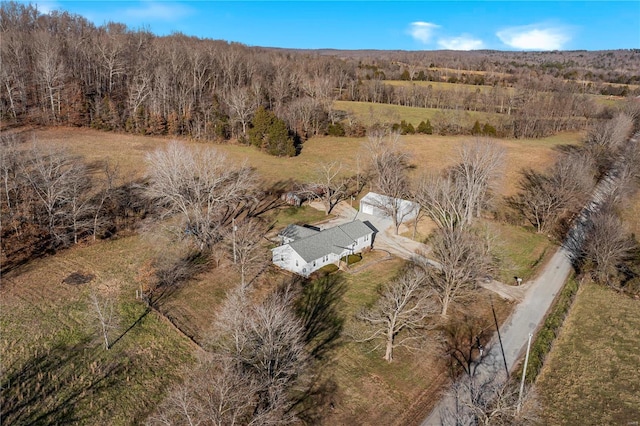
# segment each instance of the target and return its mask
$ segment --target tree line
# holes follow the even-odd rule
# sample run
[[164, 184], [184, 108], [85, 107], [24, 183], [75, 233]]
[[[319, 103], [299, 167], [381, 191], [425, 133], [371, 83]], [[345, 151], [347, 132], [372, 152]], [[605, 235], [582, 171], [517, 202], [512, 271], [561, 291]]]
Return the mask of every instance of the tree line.
[[[198, 139], [221, 140], [233, 138], [249, 143], [249, 131], [260, 108], [273, 115], [272, 124], [284, 142], [265, 149], [278, 155], [291, 155], [302, 140], [311, 136], [325, 134], [338, 123], [347, 124], [346, 134], [358, 135], [361, 131], [333, 107], [333, 99], [388, 103], [441, 109], [494, 112], [505, 117], [505, 123], [491, 123], [501, 134], [519, 137], [538, 137], [559, 131], [583, 128], [591, 118], [599, 117], [598, 110], [584, 96], [579, 86], [534, 70], [496, 83], [490, 91], [447, 91], [421, 86], [394, 87], [384, 83], [385, 79], [407, 68], [410, 77], [437, 59], [424, 53], [379, 52], [374, 58], [351, 55], [327, 55], [322, 52], [251, 48], [235, 43], [199, 39], [180, 34], [158, 37], [144, 30], [132, 30], [121, 24], [110, 23], [97, 27], [82, 17], [64, 12], [40, 13], [35, 6], [4, 2], [0, 8], [2, 69], [0, 73], [0, 115], [5, 123], [37, 123], [51, 125], [89, 126], [97, 129], [153, 135], [187, 136]], [[473, 69], [489, 67], [486, 58], [464, 62]], [[442, 125], [437, 131], [447, 133], [467, 133], [471, 130]], [[439, 52], [441, 64], [452, 66], [451, 52]], [[493, 67], [502, 69], [507, 56], [495, 60]], [[616, 55], [632, 62], [636, 56]], [[444, 78], [450, 80], [449, 71], [443, 70]], [[462, 53], [454, 58], [465, 59]]]

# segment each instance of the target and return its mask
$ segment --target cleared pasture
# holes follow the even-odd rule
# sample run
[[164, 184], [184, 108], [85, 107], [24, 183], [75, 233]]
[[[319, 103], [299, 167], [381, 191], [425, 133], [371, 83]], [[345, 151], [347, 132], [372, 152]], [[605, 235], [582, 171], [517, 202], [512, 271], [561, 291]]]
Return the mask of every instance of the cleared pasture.
[[[391, 86], [398, 87], [410, 87], [414, 86], [426, 88], [430, 87], [435, 90], [453, 91], [467, 93], [473, 93], [477, 92], [482, 93], [487, 93], [494, 89], [494, 86], [486, 85], [480, 85], [431, 81], [416, 81], [394, 80], [385, 80], [384, 83]], [[506, 91], [508, 93], [514, 93], [515, 89], [511, 87], [501, 87], [498, 89]]]
[[[0, 318], [2, 365], [0, 397], [3, 424], [107, 424], [120, 425], [142, 423], [164, 397], [167, 388], [181, 377], [181, 370], [194, 362], [194, 347], [167, 321], [154, 312], [147, 312], [144, 304], [135, 299], [136, 284], [135, 279], [139, 267], [153, 251], [138, 237], [128, 237], [86, 246], [79, 246], [44, 259], [35, 260], [27, 266], [2, 277]], [[112, 347], [106, 351], [96, 326], [89, 298], [90, 291], [115, 299], [118, 324], [111, 332]], [[64, 279], [74, 272], [95, 276], [90, 283], [76, 285], [64, 283]]]
[[487, 122], [495, 124], [504, 120], [504, 116], [499, 114], [482, 112], [413, 107], [398, 105], [364, 102], [346, 101], [334, 101], [334, 109], [338, 110], [342, 110], [354, 115], [358, 120], [368, 126], [377, 123], [389, 124], [400, 123], [403, 119], [415, 127], [422, 121], [431, 120], [432, 124], [437, 120], [442, 120], [445, 116], [449, 119], [454, 119], [461, 127], [471, 129], [477, 120], [483, 123]]
[[[55, 386], [80, 394], [71, 413], [61, 409], [70, 394], [61, 393], [38, 399], [30, 409], [29, 420], [55, 409], [56, 417], [47, 417], [52, 423], [78, 418], [89, 424], [125, 424], [131, 421], [142, 422], [172, 385], [181, 379], [180, 368], [193, 362], [194, 345], [164, 318], [153, 312], [143, 316], [145, 307], [134, 299], [138, 278], [159, 248], [142, 236], [133, 236], [74, 248], [32, 263], [3, 281], [0, 319], [3, 330], [2, 353], [10, 368], [4, 370], [3, 385], [25, 373], [37, 359], [39, 372], [56, 376]], [[354, 342], [346, 335], [323, 374], [337, 386], [333, 395], [334, 410], [327, 415], [326, 424], [405, 424], [419, 420], [433, 403], [440, 388], [446, 381], [438, 345], [434, 340], [425, 353], [397, 352], [397, 362], [387, 364], [371, 344]], [[364, 165], [366, 139], [324, 137], [307, 140], [300, 155], [294, 158], [273, 158], [251, 147], [238, 145], [213, 145], [233, 161], [246, 161], [258, 171], [267, 185], [294, 180], [303, 181], [313, 178], [313, 168], [322, 161], [342, 161], [345, 171], [352, 173]], [[171, 139], [115, 134], [83, 129], [36, 129], [28, 134], [45, 143], [63, 145], [90, 161], [102, 161], [106, 158], [119, 165], [123, 179], [144, 176], [144, 155], [168, 143]], [[175, 292], [161, 307], [180, 328], [199, 341], [203, 340], [227, 289], [239, 278], [223, 262], [220, 268], [210, 269]], [[497, 140], [507, 151], [505, 178], [500, 193], [513, 193], [518, 170], [522, 167], [542, 168], [553, 159], [555, 146], [578, 142], [579, 134], [567, 134], [539, 140]], [[133, 326], [109, 351], [103, 350], [94, 328], [87, 322], [89, 286], [109, 283], [117, 291], [121, 323], [116, 332], [121, 333]], [[373, 264], [357, 274], [346, 274], [347, 281], [343, 312], [348, 326], [360, 308], [375, 299], [377, 288], [391, 278], [403, 264], [398, 259]], [[425, 172], [440, 170], [453, 162], [456, 150], [468, 138], [414, 135], [403, 137], [403, 142], [412, 155], [412, 175], [416, 177]], [[324, 218], [324, 213], [306, 208], [299, 210], [284, 209], [268, 219], [278, 227], [294, 222], [313, 222]], [[96, 366], [116, 366], [106, 386], [87, 393], [85, 386], [95, 380]], [[69, 274], [78, 271], [95, 275], [95, 281], [82, 287], [60, 283]], [[29, 383], [32, 389], [4, 387], [2, 398], [7, 401], [38, 388], [38, 376]], [[490, 306], [488, 292], [481, 289], [474, 308], [486, 315]], [[283, 275], [270, 273], [258, 286], [261, 293], [284, 279]], [[494, 298], [501, 319], [506, 317], [511, 306]], [[55, 365], [42, 364], [42, 353], [63, 358]], [[357, 264], [359, 268], [372, 258], [373, 253]], [[505, 235], [519, 234], [514, 230], [504, 228]], [[534, 240], [531, 254], [541, 247]], [[205, 143], [184, 141], [199, 146]]]
[[590, 283], [584, 283], [577, 294], [575, 302], [551, 351], [536, 384], [543, 410], [542, 423], [558, 425], [633, 425], [640, 421], [640, 377], [638, 370], [640, 359], [637, 349], [640, 345], [640, 301], [632, 299], [607, 288]]
[[[266, 186], [293, 181], [304, 182], [313, 180], [319, 163], [337, 161], [342, 162], [344, 173], [354, 175], [365, 170], [367, 154], [365, 147], [367, 142], [365, 138], [317, 137], [305, 141], [300, 155], [292, 158], [271, 156], [261, 152], [251, 146], [232, 144], [216, 145], [211, 143], [184, 141], [188, 144], [213, 146], [230, 159], [237, 162], [245, 161], [257, 170]], [[164, 147], [172, 139], [101, 132], [87, 129], [54, 128], [29, 131], [29, 138], [34, 137], [42, 142], [66, 146], [89, 161], [102, 161], [106, 159], [118, 164], [122, 178], [143, 177], [145, 173], [145, 155], [153, 150]], [[560, 145], [579, 144], [581, 133], [565, 133], [542, 139], [496, 139], [496, 143], [504, 147], [506, 154], [504, 178], [498, 193], [505, 195], [513, 194], [517, 188], [518, 172], [524, 168], [538, 169], [547, 166], [557, 154], [555, 148]], [[457, 151], [463, 142], [474, 139], [469, 136], [407, 135], [402, 137], [402, 142], [411, 155], [411, 175], [416, 178], [425, 173], [440, 171], [454, 162]]]

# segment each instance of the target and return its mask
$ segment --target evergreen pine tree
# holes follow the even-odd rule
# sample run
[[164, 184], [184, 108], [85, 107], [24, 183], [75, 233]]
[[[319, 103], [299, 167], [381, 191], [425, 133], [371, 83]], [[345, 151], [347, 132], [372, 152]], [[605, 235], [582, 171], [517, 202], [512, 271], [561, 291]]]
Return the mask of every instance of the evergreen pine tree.
[[471, 134], [474, 135], [480, 135], [482, 132], [482, 128], [478, 120], [476, 120], [471, 130]]

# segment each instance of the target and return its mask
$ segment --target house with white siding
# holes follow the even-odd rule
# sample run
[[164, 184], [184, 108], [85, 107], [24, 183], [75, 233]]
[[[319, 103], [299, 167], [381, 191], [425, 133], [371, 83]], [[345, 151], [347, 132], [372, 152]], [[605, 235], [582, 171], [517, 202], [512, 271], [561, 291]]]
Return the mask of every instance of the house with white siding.
[[329, 264], [336, 264], [344, 257], [352, 254], [359, 253], [372, 246], [374, 230], [362, 221], [356, 220], [348, 223], [323, 230], [315, 228], [291, 225], [280, 233], [282, 244], [272, 250], [272, 262], [279, 267], [303, 276], [307, 277], [313, 272]]

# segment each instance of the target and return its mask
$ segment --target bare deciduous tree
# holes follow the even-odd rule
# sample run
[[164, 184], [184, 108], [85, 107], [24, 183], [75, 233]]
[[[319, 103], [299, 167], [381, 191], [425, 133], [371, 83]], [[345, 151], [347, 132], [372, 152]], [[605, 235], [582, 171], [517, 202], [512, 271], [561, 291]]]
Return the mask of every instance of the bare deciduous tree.
[[528, 389], [523, 395], [521, 403], [523, 409], [519, 411], [518, 406], [519, 393], [517, 384], [512, 381], [505, 380], [501, 377], [491, 376], [478, 376], [474, 377], [464, 376], [456, 382], [449, 393], [453, 401], [452, 406], [446, 408], [440, 413], [442, 426], [454, 425], [465, 426], [508, 426], [531, 425], [539, 424], [539, 410], [534, 393]]
[[377, 302], [371, 308], [363, 309], [356, 317], [367, 325], [370, 330], [367, 336], [361, 341], [380, 340], [385, 346], [384, 359], [388, 362], [392, 362], [394, 349], [400, 347], [411, 349], [417, 349], [421, 347], [425, 338], [424, 330], [427, 326], [426, 319], [438, 311], [431, 293], [425, 285], [426, 275], [423, 270], [415, 266], [411, 266], [383, 289]]
[[620, 269], [624, 262], [630, 260], [633, 250], [638, 248], [625, 225], [618, 217], [610, 206], [604, 206], [601, 210], [591, 216], [587, 231], [587, 235], [584, 246], [584, 259], [592, 271], [595, 281], [617, 288], [620, 281], [615, 278], [619, 277]]
[[451, 172], [454, 180], [461, 190], [465, 204], [465, 214], [464, 219], [467, 224], [471, 223], [473, 217], [479, 217], [483, 208], [487, 205], [491, 191], [495, 185], [503, 170], [505, 153], [503, 148], [493, 141], [484, 139], [478, 139], [472, 142], [464, 144], [459, 153], [460, 161], [453, 167]]
[[431, 175], [422, 178], [418, 185], [415, 195], [415, 199], [425, 213], [439, 228], [443, 228], [451, 230], [465, 223], [465, 205], [463, 195], [459, 187], [450, 175], [443, 176], [439, 175]]
[[328, 216], [335, 206], [349, 195], [349, 191], [353, 183], [351, 179], [347, 178], [342, 175], [342, 164], [336, 161], [333, 162], [321, 163], [316, 171], [316, 176], [313, 182], [304, 186], [301, 192], [305, 194], [308, 198], [321, 200], [325, 208], [325, 212]]
[[452, 302], [468, 296], [472, 290], [476, 288], [478, 280], [486, 277], [492, 269], [493, 262], [488, 249], [487, 241], [466, 229], [456, 228], [452, 230], [444, 228], [436, 231], [430, 242], [432, 249], [430, 256], [436, 261], [437, 265], [426, 264], [426, 259], [418, 255], [415, 260], [423, 265], [428, 275], [427, 284], [433, 291], [441, 306], [441, 315], [445, 317]]
[[399, 133], [388, 133], [384, 131], [373, 131], [368, 136], [368, 142], [365, 147], [368, 153], [371, 178], [370, 182], [373, 190], [389, 198], [381, 201], [376, 207], [385, 212], [393, 221], [396, 234], [399, 232], [399, 228], [409, 211], [402, 209], [401, 200], [409, 197], [409, 182], [407, 174], [409, 156], [406, 150], [401, 146]]
[[181, 215], [184, 234], [192, 237], [202, 249], [209, 246], [219, 239], [222, 224], [235, 209], [244, 201], [252, 199], [256, 183], [254, 173], [249, 167], [230, 164], [224, 155], [211, 148], [194, 149], [172, 142], [165, 150], [159, 150], [147, 156], [150, 180], [147, 193], [164, 211], [167, 215], [177, 214]]
[[587, 135], [585, 141], [585, 147], [596, 165], [599, 177], [603, 176], [610, 170], [629, 135], [633, 129], [634, 125], [633, 119], [628, 115], [624, 113], [619, 113], [610, 120], [599, 122], [592, 126]]
[[230, 249], [234, 264], [240, 272], [241, 276], [241, 286], [245, 288], [246, 282], [246, 275], [252, 271], [260, 270], [264, 267], [267, 261], [266, 250], [261, 243], [266, 231], [264, 224], [255, 219], [245, 219], [238, 222], [234, 222], [231, 228], [224, 232], [225, 239]]
[[103, 295], [94, 290], [92, 290], [89, 295], [91, 310], [93, 318], [96, 323], [100, 333], [101, 337], [104, 341], [105, 349], [110, 350], [110, 343], [109, 334], [111, 330], [117, 326], [116, 300], [113, 295]]
[[236, 123], [240, 123], [242, 127], [242, 137], [246, 136], [247, 132], [247, 127], [253, 114], [258, 107], [258, 103], [248, 87], [233, 87], [224, 93], [224, 100], [230, 112], [230, 116]]
[[260, 387], [258, 383], [248, 375], [242, 373], [238, 365], [228, 358], [218, 359], [204, 353], [200, 358], [198, 365], [187, 373], [187, 377], [184, 383], [174, 388], [155, 414], [146, 422], [151, 425], [164, 425], [187, 424], [191, 425], [208, 424], [219, 426], [253, 424], [261, 424], [261, 420], [270, 420], [259, 416], [254, 416], [254, 410], [256, 405], [257, 393]]
[[77, 222], [81, 214], [87, 211], [88, 193], [90, 187], [87, 183], [88, 176], [84, 165], [77, 159], [71, 156], [66, 150], [49, 147], [34, 143], [29, 156], [31, 161], [22, 165], [23, 169], [22, 173], [30, 183], [44, 212], [45, 220], [45, 225], [51, 237], [58, 243], [64, 242], [66, 235], [65, 225], [71, 219], [74, 229], [77, 229]]
[[533, 170], [524, 170], [519, 184], [520, 193], [509, 200], [510, 204], [525, 217], [527, 221], [536, 227], [537, 232], [548, 232], [557, 224], [559, 219], [566, 215], [571, 215], [580, 209], [594, 186], [593, 163], [589, 157], [578, 153], [570, 153], [560, 157], [556, 163], [545, 173], [538, 172]]
[[240, 370], [242, 374], [252, 378], [260, 387], [255, 393], [256, 401], [253, 407], [253, 415], [264, 424], [271, 424], [278, 421], [286, 423], [292, 421], [295, 417], [291, 392], [293, 388], [303, 381], [309, 364], [309, 359], [304, 344], [304, 330], [301, 322], [293, 313], [293, 294], [290, 287], [285, 287], [272, 294], [257, 306], [251, 303], [244, 289], [238, 289], [230, 294], [214, 325], [211, 341], [217, 356], [230, 359]]

